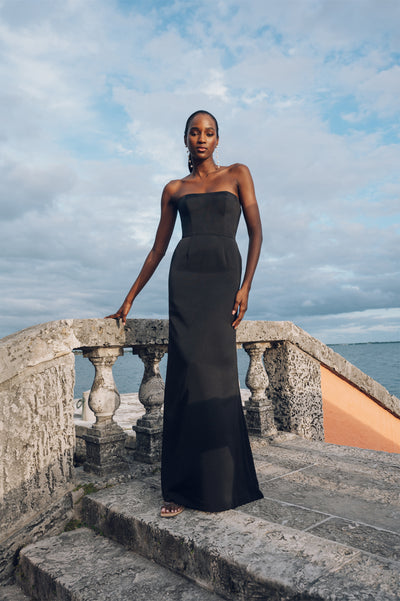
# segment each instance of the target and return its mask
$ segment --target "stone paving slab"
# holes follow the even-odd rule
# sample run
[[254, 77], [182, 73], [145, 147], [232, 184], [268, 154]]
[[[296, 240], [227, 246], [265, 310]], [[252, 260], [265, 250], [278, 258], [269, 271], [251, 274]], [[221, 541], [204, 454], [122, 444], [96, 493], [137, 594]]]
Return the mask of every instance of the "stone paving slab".
[[[302, 484], [308, 484], [314, 487], [320, 487], [325, 489], [329, 493], [338, 491], [376, 502], [389, 503], [400, 508], [400, 490], [399, 486], [400, 472], [395, 474], [396, 481], [393, 474], [390, 482], [386, 469], [386, 481], [380, 477], [378, 472], [374, 473], [370, 472], [363, 474], [338, 465], [334, 467], [319, 466], [318, 464], [313, 464], [304, 469], [296, 471], [289, 475], [288, 479], [292, 482]], [[331, 477], [334, 471], [334, 478]]]
[[394, 464], [390, 466], [375, 464], [356, 464], [352, 462], [341, 461], [321, 462], [319, 457], [311, 454], [307, 464], [298, 461], [292, 450], [290, 460], [285, 453], [284, 458], [278, 454], [269, 453], [269, 462], [256, 460], [257, 471], [260, 475], [260, 480], [266, 481], [277, 476], [288, 475], [294, 481], [299, 482], [306, 481], [316, 486], [323, 486], [328, 489], [330, 487], [335, 489], [339, 486], [344, 490], [356, 491], [357, 495], [386, 502], [390, 501], [400, 506], [400, 491], [399, 487], [400, 469], [400, 463], [397, 469]]
[[[214, 514], [186, 510], [175, 520], [166, 520], [158, 517], [161, 495], [155, 484], [133, 481], [84, 498], [84, 516], [86, 521], [106, 534], [138, 552], [207, 586], [213, 586], [216, 592], [230, 599], [247, 601], [251, 599], [286, 600], [311, 599], [344, 601], [351, 600], [397, 601], [400, 564], [365, 553], [350, 546], [340, 544], [239, 511], [230, 511]], [[359, 580], [359, 574], [366, 575], [362, 589]]]
[[238, 511], [259, 517], [279, 524], [306, 531], [318, 536], [354, 547], [367, 552], [400, 562], [400, 534], [368, 525], [352, 520], [334, 517], [327, 513], [313, 511], [299, 506], [268, 498], [264, 498], [238, 508]]
[[328, 518], [327, 520], [320, 523], [307, 529], [311, 533], [324, 538], [347, 544], [375, 555], [379, 555], [400, 562], [400, 534], [389, 532], [385, 530], [381, 530], [355, 522], [351, 522], [340, 518]]
[[[287, 458], [270, 455], [269, 462], [257, 460], [255, 462], [259, 481], [265, 483], [278, 477], [284, 476], [289, 480], [300, 483], [307, 483], [313, 486], [335, 491], [339, 488], [344, 492], [348, 491], [361, 497], [375, 501], [389, 502], [400, 507], [400, 491], [399, 487], [400, 469], [378, 466], [374, 469], [372, 465], [367, 470], [363, 465], [363, 471], [356, 469], [354, 463], [338, 462], [332, 462], [328, 464], [320, 463], [316, 457], [311, 457], [316, 461], [312, 463], [310, 459], [308, 464]], [[331, 477], [334, 472], [334, 478]]]
[[317, 512], [286, 504], [276, 500], [268, 499], [264, 498], [240, 507], [237, 510], [269, 521], [301, 530], [304, 530], [317, 524], [329, 516], [321, 514], [321, 512]]
[[280, 503], [294, 508], [301, 515], [300, 509], [319, 512], [327, 516], [336, 516], [378, 528], [400, 533], [400, 455], [308, 441], [292, 435], [285, 437], [280, 435], [270, 441], [253, 439], [252, 445], [261, 487], [265, 495], [273, 504]]
[[276, 478], [287, 475], [294, 471], [301, 469], [307, 469], [310, 467], [310, 463], [298, 462], [287, 460], [282, 462], [276, 461], [275, 463], [272, 459], [269, 461], [255, 459], [255, 465], [259, 482], [267, 482]]
[[22, 551], [19, 572], [19, 580], [26, 591], [37, 601], [160, 601], [221, 601], [220, 597], [175, 574], [105, 538], [88, 529], [84, 528], [71, 532], [65, 533], [57, 537], [48, 538], [27, 547]]
[[291, 482], [283, 478], [278, 481], [269, 482], [260, 485], [265, 498], [286, 503], [314, 511], [318, 511], [326, 515], [341, 517], [353, 521], [369, 525], [400, 534], [400, 508], [386, 503], [363, 499], [356, 495], [342, 493], [339, 488], [336, 492], [327, 490], [304, 483]]
[[302, 461], [306, 464], [311, 463], [311, 457], [320, 464], [332, 465], [336, 464], [353, 466], [352, 469], [367, 473], [372, 469], [391, 468], [400, 469], [400, 454], [364, 449], [309, 440], [290, 433], [278, 433], [277, 436], [264, 439], [252, 438], [252, 446], [254, 454], [264, 460], [268, 457], [282, 458], [288, 457], [298, 461]]

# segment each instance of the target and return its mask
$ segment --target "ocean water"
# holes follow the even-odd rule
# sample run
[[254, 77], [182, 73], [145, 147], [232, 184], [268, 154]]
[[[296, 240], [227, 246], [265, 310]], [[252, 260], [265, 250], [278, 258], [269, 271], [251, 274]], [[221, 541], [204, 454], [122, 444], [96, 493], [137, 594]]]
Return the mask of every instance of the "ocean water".
[[373, 342], [371, 343], [339, 344], [329, 345], [333, 350], [342, 356], [365, 373], [381, 384], [392, 394], [400, 399], [400, 342]]
[[[335, 351], [382, 385], [392, 394], [400, 398], [400, 342], [389, 342], [383, 343], [336, 344], [329, 347]], [[126, 349], [124, 356], [118, 358], [113, 368], [113, 372], [117, 387], [120, 393], [138, 392], [144, 369], [142, 361]], [[88, 359], [77, 353], [76, 358], [76, 373], [75, 398], [80, 398], [83, 392], [90, 389], [94, 378], [94, 368]], [[244, 349], [238, 349], [238, 363], [240, 386], [245, 389], [245, 380], [249, 359]], [[161, 375], [165, 378], [167, 356], [165, 355], [160, 364]]]

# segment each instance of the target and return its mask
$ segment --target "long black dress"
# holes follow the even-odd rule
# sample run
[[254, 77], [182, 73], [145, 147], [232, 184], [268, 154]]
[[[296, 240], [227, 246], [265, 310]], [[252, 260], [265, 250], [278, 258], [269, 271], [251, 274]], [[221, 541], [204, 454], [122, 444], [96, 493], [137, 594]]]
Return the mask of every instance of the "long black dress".
[[240, 202], [235, 194], [225, 191], [184, 195], [178, 202], [183, 236], [176, 248], [171, 263], [169, 279], [169, 346], [165, 393], [162, 462], [162, 489], [164, 500], [201, 510], [213, 512], [230, 509], [262, 497], [257, 480], [241, 403], [238, 379], [235, 331], [232, 327], [232, 310], [236, 293], [240, 286], [241, 260], [235, 237], [241, 211]]

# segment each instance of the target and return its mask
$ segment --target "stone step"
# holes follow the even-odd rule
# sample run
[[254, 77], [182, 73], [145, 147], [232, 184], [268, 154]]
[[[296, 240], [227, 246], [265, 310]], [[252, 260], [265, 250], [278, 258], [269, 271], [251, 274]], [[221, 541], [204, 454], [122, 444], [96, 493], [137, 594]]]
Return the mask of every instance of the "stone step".
[[[301, 476], [300, 469], [306, 467], [312, 467], [316, 477], [315, 481], [318, 486], [324, 481], [324, 486], [331, 485], [346, 487], [350, 486], [353, 490], [358, 487], [357, 494], [375, 499], [377, 493], [382, 500], [387, 501], [386, 495], [391, 491], [393, 500], [400, 506], [399, 488], [398, 484], [400, 472], [400, 455], [376, 451], [341, 446], [302, 439], [297, 436], [291, 439], [279, 438], [272, 442], [261, 440], [253, 440], [252, 445], [255, 459], [260, 461], [262, 472], [258, 477], [269, 476], [279, 476], [285, 473], [289, 474], [293, 472], [295, 478]], [[304, 475], [309, 478], [309, 472]]]
[[[24, 590], [36, 601], [158, 601], [162, 599], [172, 601], [221, 601], [221, 597], [195, 584], [144, 558], [114, 542], [85, 528], [44, 539], [22, 549], [17, 578]], [[26, 597], [7, 598], [7, 601], [23, 601]]]
[[135, 481], [100, 491], [83, 499], [83, 514], [85, 522], [130, 549], [204, 586], [229, 599], [237, 601], [263, 600], [280, 601], [310, 600], [371, 601], [398, 601], [400, 563], [387, 558], [293, 528], [269, 521], [261, 517], [236, 510], [211, 514], [186, 509], [178, 518], [166, 519], [159, 517], [161, 501], [159, 483], [156, 478], [149, 478], [143, 482]]
[[26, 595], [18, 585], [9, 585], [7, 586], [0, 586], [0, 601], [31, 601], [31, 598]]
[[264, 499], [238, 508], [243, 512], [301, 530], [399, 562], [400, 558], [400, 455], [332, 445], [293, 437], [270, 442], [253, 440], [253, 449], [260, 486], [264, 494]]

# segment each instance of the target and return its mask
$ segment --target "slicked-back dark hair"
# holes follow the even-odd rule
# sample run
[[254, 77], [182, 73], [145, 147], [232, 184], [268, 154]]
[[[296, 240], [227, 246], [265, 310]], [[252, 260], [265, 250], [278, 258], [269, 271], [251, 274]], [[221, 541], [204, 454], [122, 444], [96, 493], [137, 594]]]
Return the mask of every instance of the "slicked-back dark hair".
[[219, 136], [219, 128], [218, 123], [214, 115], [209, 112], [205, 110], [198, 110], [191, 114], [188, 118], [185, 126], [184, 135], [185, 139], [188, 133], [190, 123], [193, 118], [199, 114], [205, 114], [212, 118], [214, 120], [216, 127], [216, 131], [217, 139]]
[[[218, 139], [219, 137], [219, 128], [218, 123], [214, 115], [209, 112], [210, 111], [202, 110], [197, 110], [189, 116], [186, 122], [184, 133], [184, 138], [186, 139], [189, 129], [190, 122], [191, 122], [194, 117], [200, 114], [204, 114], [207, 115], [213, 119], [215, 123], [216, 129], [216, 135]], [[189, 172], [193, 172], [193, 166], [192, 164], [190, 154], [189, 156], [188, 165]]]

